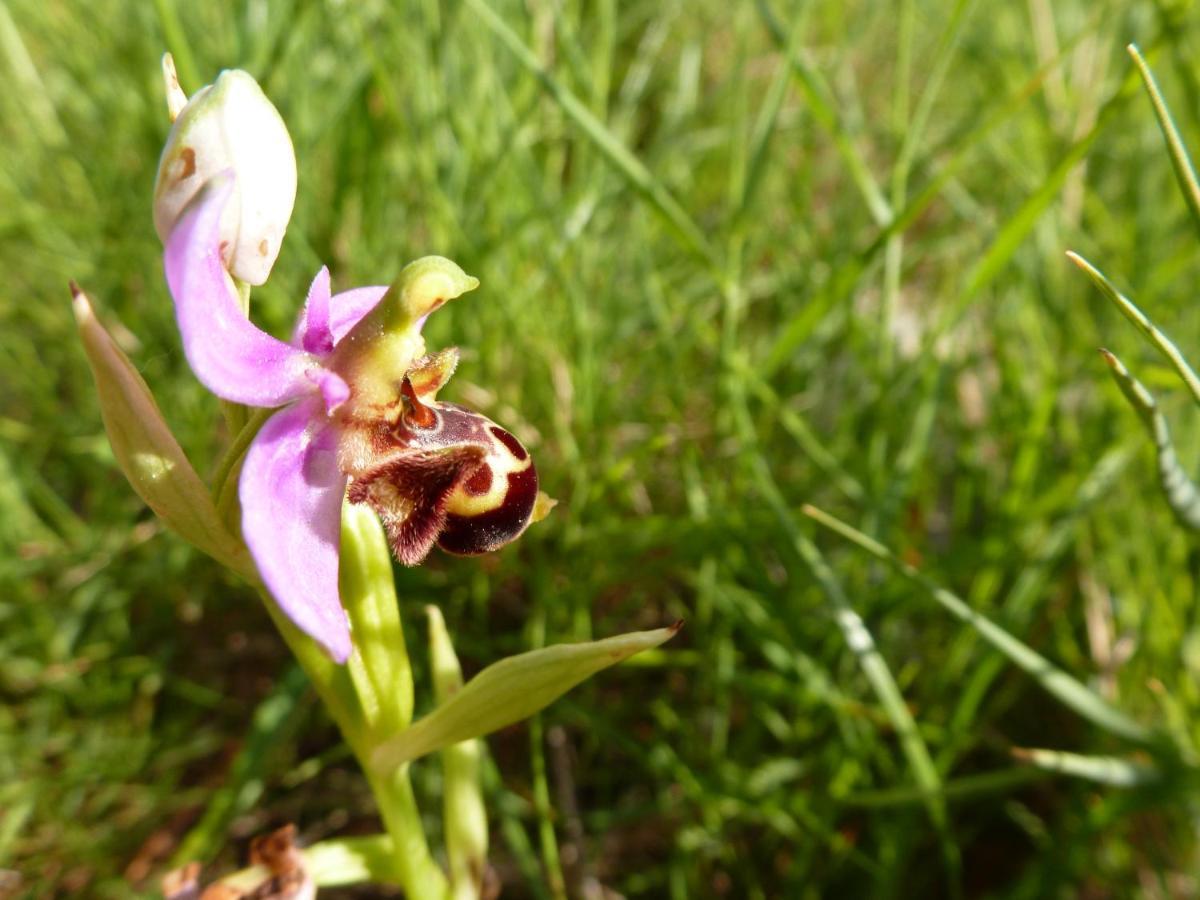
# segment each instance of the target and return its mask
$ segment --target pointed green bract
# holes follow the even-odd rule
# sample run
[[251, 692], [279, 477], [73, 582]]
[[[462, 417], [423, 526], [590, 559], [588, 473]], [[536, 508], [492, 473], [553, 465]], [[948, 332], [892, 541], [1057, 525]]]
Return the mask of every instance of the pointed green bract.
[[133, 489], [166, 525], [205, 553], [252, 581], [258, 577], [243, 543], [222, 523], [208, 490], [191, 465], [168, 426], [144, 380], [97, 319], [87, 296], [73, 286], [73, 302], [77, 326], [95, 381], [105, 428], [117, 461]]
[[387, 770], [458, 742], [485, 735], [533, 715], [587, 678], [640, 652], [660, 645], [677, 633], [682, 622], [666, 628], [626, 634], [594, 642], [556, 645], [510, 657], [484, 669], [451, 698], [400, 735], [381, 745], [374, 753], [373, 762], [376, 769]]
[[1169, 505], [1181, 524], [1193, 530], [1200, 530], [1200, 491], [1184, 470], [1172, 443], [1168, 425], [1154, 397], [1144, 385], [1134, 377], [1115, 355], [1103, 349], [1102, 353], [1119, 388], [1139, 416], [1155, 445], [1159, 480]]

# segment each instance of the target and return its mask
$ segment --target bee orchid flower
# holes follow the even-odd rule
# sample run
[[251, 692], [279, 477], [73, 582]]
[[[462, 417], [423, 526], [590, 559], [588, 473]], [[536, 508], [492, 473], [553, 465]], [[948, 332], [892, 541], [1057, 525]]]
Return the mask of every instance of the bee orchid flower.
[[329, 271], [323, 267], [314, 279], [291, 341], [278, 340], [255, 327], [241, 311], [233, 282], [222, 261], [221, 216], [234, 191], [234, 175], [225, 172], [211, 179], [179, 217], [165, 244], [164, 265], [187, 360], [201, 382], [220, 398], [250, 406], [276, 409], [247, 450], [238, 485], [243, 536], [263, 581], [283, 611], [340, 663], [352, 652], [352, 636], [338, 593], [338, 558], [342, 500], [369, 504], [380, 516], [397, 559], [410, 566], [422, 561], [435, 543], [452, 553], [469, 555], [492, 551], [516, 538], [531, 523], [537, 498], [537, 474], [528, 452], [515, 437], [479, 413], [435, 398], [453, 372], [459, 355], [453, 347], [427, 356], [421, 329], [427, 314], [479, 284], [449, 260], [430, 256], [407, 265], [393, 285], [366, 287], [331, 295]]

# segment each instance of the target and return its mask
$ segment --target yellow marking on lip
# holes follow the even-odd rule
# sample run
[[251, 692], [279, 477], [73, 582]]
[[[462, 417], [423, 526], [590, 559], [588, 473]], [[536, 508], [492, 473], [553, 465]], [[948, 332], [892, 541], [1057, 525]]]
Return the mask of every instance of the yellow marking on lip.
[[489, 490], [485, 494], [474, 495], [467, 492], [462, 484], [456, 487], [448, 499], [447, 512], [467, 518], [483, 515], [501, 507], [505, 501], [509, 486], [509, 475], [524, 471], [532, 465], [532, 458], [528, 454], [524, 460], [519, 460], [505, 447], [500, 446], [486, 457], [484, 463], [492, 468], [492, 481]]

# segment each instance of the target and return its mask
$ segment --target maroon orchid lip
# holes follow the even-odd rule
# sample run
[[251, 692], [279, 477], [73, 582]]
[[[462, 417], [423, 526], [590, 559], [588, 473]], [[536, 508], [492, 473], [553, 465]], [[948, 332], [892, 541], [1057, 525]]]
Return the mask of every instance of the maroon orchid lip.
[[[393, 428], [385, 421], [353, 421], [347, 428], [365, 431], [355, 442], [368, 461], [353, 473], [348, 498], [353, 503], [369, 503], [380, 517], [397, 558], [406, 565], [420, 564], [435, 544], [456, 555], [477, 555], [496, 550], [518, 537], [531, 521], [538, 491], [537, 472], [527, 451], [514, 436], [481, 414], [456, 404], [426, 401], [407, 375], [401, 387], [402, 411]], [[445, 382], [440, 378], [425, 379], [427, 397]], [[448, 369], [455, 360], [445, 356], [439, 365]]]
[[[291, 343], [282, 342], [253, 326], [243, 313], [221, 258], [219, 225], [235, 185], [229, 172], [212, 179], [180, 216], [165, 245], [164, 264], [188, 361], [202, 383], [222, 399], [275, 411], [248, 448], [239, 481], [243, 536], [266, 587], [292, 621], [342, 663], [351, 655], [351, 634], [337, 590], [342, 499], [369, 504], [381, 518], [398, 560], [411, 566], [423, 560], [436, 542], [452, 553], [474, 554], [496, 549], [518, 536], [531, 521], [537, 498], [537, 473], [527, 452], [517, 439], [480, 413], [435, 398], [458, 364], [454, 349], [425, 356], [419, 332], [427, 313], [478, 283], [450, 261], [430, 256], [409, 265], [392, 287], [365, 287], [331, 296], [329, 272], [324, 268], [316, 275]], [[424, 305], [414, 311], [409, 304], [415, 294]]]

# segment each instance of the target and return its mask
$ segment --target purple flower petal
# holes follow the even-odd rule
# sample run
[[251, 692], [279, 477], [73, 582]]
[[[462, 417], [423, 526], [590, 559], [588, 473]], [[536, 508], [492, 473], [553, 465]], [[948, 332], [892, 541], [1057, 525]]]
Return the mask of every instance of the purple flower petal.
[[337, 662], [344, 662], [352, 651], [349, 625], [338, 594], [338, 559], [340, 539], [340, 514], [346, 481], [336, 462], [336, 432], [323, 424], [319, 399], [313, 396], [278, 412], [268, 420], [248, 450], [239, 483], [243, 535], [268, 590], [285, 613], [302, 630], [321, 644]]
[[335, 373], [323, 368], [312, 368], [307, 374], [309, 379], [318, 386], [325, 404], [325, 410], [326, 414], [332, 414], [334, 410], [349, 398], [351, 392], [349, 387], [343, 379]]
[[303, 311], [297, 324], [297, 343], [306, 351], [316, 354], [324, 354], [333, 349], [334, 341], [330, 328], [330, 275], [327, 267], [323, 266], [312, 282]]
[[367, 313], [377, 305], [387, 291], [387, 286], [368, 286], [341, 292], [333, 297], [330, 306], [330, 330], [335, 344], [341, 340]]
[[175, 302], [177, 318], [188, 362], [200, 381], [213, 392], [226, 400], [262, 407], [279, 406], [312, 390], [304, 371], [316, 363], [310, 355], [268, 335], [249, 322], [241, 310], [231, 281], [221, 261], [219, 235], [221, 213], [233, 190], [233, 177], [223, 174], [212, 179], [191, 202], [169, 236], [164, 255], [166, 277]]

